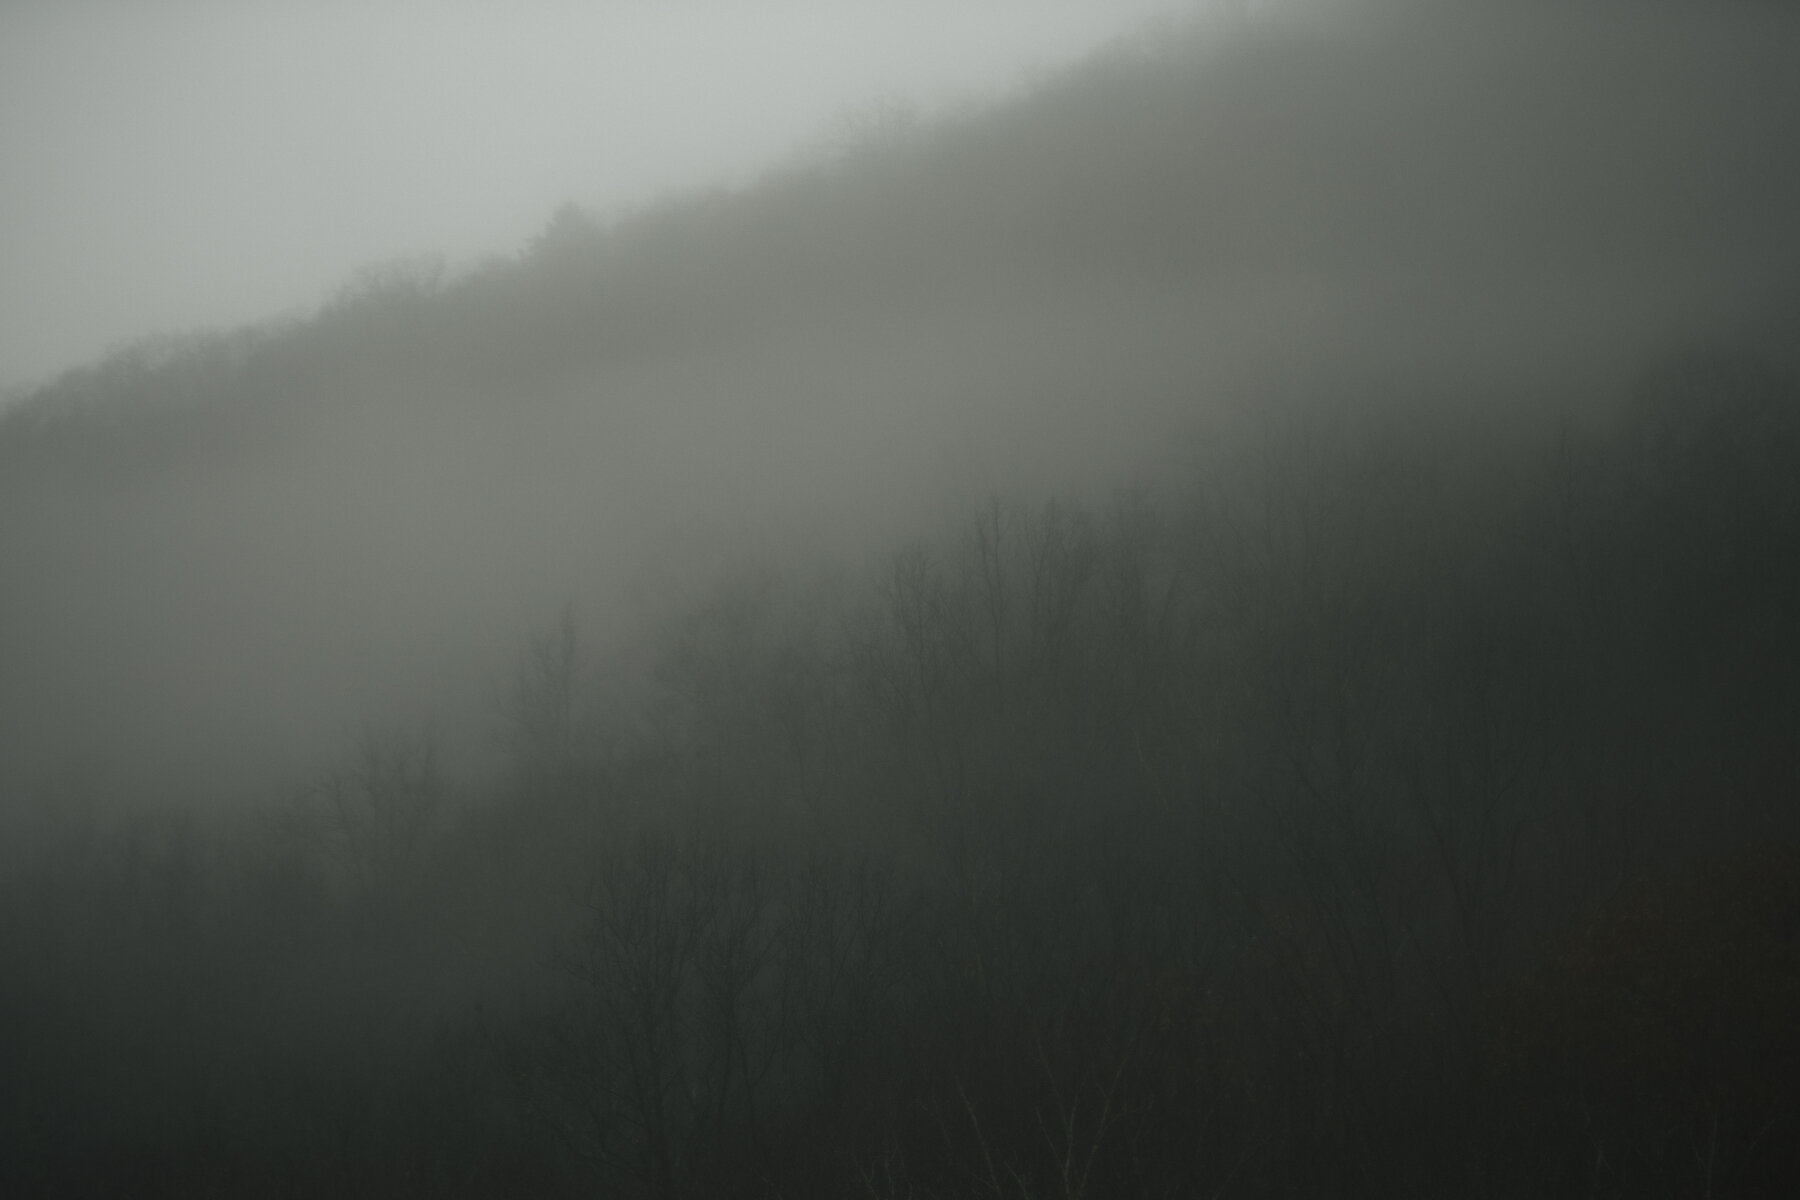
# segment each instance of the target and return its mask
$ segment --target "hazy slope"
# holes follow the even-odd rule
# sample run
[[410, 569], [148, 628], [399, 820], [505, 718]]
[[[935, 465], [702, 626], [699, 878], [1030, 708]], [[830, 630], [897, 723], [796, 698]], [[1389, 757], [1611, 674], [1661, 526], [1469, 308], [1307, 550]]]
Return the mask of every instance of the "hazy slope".
[[636, 623], [660, 587], [725, 553], [858, 553], [986, 490], [1091, 489], [1190, 471], [1219, 415], [1299, 399], [1397, 394], [1474, 407], [1534, 398], [1598, 412], [1646, 361], [1696, 341], [1781, 343], [1800, 274], [1800, 22], [1768, 5], [1415, 15], [1408, 5], [1377, 5], [1115, 51], [1010, 104], [924, 130], [894, 129], [839, 161], [790, 167], [741, 194], [691, 197], [603, 230], [565, 216], [520, 260], [450, 281], [400, 271], [355, 289], [307, 322], [128, 356], [61, 379], [0, 420], [0, 762], [21, 779], [69, 788], [231, 790], [299, 773], [367, 722], [435, 718], [468, 757], [485, 714], [443, 710], [439, 697], [486, 695], [525, 635], [570, 598], [602, 636]]

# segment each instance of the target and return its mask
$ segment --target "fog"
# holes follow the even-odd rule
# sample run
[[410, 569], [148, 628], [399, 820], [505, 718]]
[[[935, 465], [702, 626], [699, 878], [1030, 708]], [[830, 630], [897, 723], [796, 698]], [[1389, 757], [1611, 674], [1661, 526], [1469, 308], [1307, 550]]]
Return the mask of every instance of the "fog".
[[292, 5], [185, 0], [152, 6], [27, 3], [0, 6], [0, 365], [0, 393], [22, 387], [146, 335], [239, 325], [310, 310], [358, 269], [406, 255], [437, 255], [461, 266], [516, 252], [560, 201], [578, 201], [606, 214], [643, 207], [686, 189], [741, 184], [782, 158], [840, 135], [844, 125], [880, 103], [931, 113], [1001, 92], [1183, 5], [1176, 1], [946, 4], [820, 3], [572, 4], [548, 0], [508, 6], [409, 3]]
[[[1160, 7], [779, 7], [418, 12], [188, 8], [107, 27], [26, 7], [0, 18], [48, 56], [0, 88], [70, 102], [77, 60], [119, 86], [58, 123], [0, 102], [0, 153], [28, 167], [0, 260], [16, 378], [39, 377], [128, 329], [150, 336], [28, 388], [0, 417], [0, 805], [10, 840], [0, 1031], [0, 1118], [13, 1114], [9, 1176], [50, 1192], [971, 1196], [1784, 1194], [1795, 1179], [1792, 1010], [1800, 588], [1800, 16], [1781, 4], [1367, 3], [1248, 5], [1141, 24]], [[147, 159], [128, 235], [105, 183], [127, 144]], [[184, 94], [130, 104], [132, 77], [187, 78], [209, 71]]]

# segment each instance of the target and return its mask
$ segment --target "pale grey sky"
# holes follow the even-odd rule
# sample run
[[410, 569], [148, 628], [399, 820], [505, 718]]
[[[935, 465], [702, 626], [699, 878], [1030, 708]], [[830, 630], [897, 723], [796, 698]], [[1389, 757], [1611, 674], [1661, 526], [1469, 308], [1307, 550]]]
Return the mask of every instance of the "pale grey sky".
[[0, 396], [149, 334], [236, 325], [310, 309], [363, 266], [405, 255], [441, 253], [452, 267], [518, 250], [564, 199], [613, 213], [692, 187], [739, 182], [824, 135], [844, 112], [877, 98], [899, 99], [926, 111], [1015, 88], [1033, 71], [1060, 65], [1193, 0], [622, 0], [579, 2], [172, 0], [148, 4], [0, 0]]

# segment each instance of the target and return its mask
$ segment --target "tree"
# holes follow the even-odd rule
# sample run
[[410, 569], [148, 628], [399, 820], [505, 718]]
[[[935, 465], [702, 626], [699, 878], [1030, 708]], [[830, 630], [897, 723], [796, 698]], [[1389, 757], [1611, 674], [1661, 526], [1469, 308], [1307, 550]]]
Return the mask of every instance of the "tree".
[[564, 605], [556, 629], [533, 637], [500, 704], [505, 727], [504, 735], [521, 788], [530, 795], [561, 791], [579, 782], [584, 768], [582, 739], [583, 659], [572, 606]]
[[385, 888], [412, 873], [421, 862], [442, 817], [445, 786], [437, 765], [435, 744], [430, 736], [367, 733], [360, 739], [348, 764], [328, 775], [320, 789], [326, 803], [332, 845], [355, 891], [364, 894]]

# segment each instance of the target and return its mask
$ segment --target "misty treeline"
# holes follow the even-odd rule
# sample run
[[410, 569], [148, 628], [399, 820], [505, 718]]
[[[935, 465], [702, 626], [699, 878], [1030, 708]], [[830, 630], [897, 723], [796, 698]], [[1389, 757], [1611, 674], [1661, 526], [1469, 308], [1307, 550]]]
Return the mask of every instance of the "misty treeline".
[[9, 848], [0, 929], [5, 1174], [14, 1188], [89, 1194], [600, 1194], [653, 1196], [1782, 1195], [1796, 1178], [1800, 858], [1795, 852], [1800, 670], [1800, 390], [1755, 359], [1697, 354], [1651, 371], [1605, 424], [1444, 417], [1428, 406], [1316, 408], [1258, 421], [1180, 493], [1128, 488], [1098, 500], [992, 498], [853, 571], [801, 572], [748, 561], [637, 636], [654, 650], [653, 686], [620, 696], [571, 609], [547, 618], [493, 698], [507, 770], [478, 789], [444, 777], [429, 732], [405, 726], [357, 738], [305, 793], [249, 810], [93, 816], [58, 810]]
[[516, 258], [457, 275], [420, 263], [377, 268], [306, 319], [142, 345], [56, 380], [0, 415], [0, 1191], [4, 1194], [1045, 1198], [1236, 1196], [1783, 1196], [1800, 1180], [1800, 385], [1794, 280], [1800, 277], [1800, 35], [1783, 4], [1435, 5], [1379, 0], [1165, 35], [1058, 75], [1021, 98], [927, 124], [873, 118], [846, 152], [609, 223], [567, 208]]

